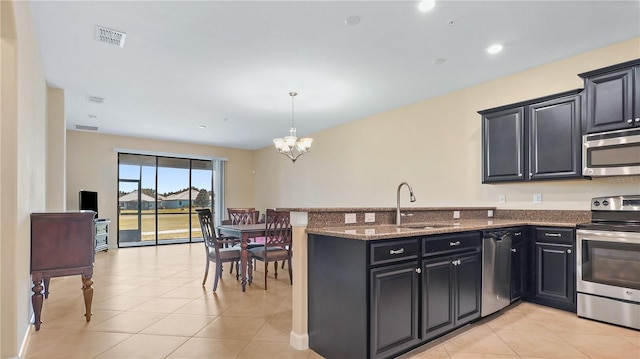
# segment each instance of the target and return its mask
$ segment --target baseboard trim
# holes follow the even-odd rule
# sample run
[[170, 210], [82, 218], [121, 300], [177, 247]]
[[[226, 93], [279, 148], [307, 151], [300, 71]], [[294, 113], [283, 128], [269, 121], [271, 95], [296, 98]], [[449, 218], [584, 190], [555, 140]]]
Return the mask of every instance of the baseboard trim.
[[291, 346], [297, 350], [305, 350], [309, 349], [309, 338], [308, 334], [298, 334], [292, 331], [290, 334], [290, 346]]

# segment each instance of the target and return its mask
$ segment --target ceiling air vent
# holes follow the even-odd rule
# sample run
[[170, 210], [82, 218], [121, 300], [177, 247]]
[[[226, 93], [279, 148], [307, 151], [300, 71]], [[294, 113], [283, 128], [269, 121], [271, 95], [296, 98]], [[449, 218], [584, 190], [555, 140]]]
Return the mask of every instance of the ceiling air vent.
[[96, 25], [95, 30], [95, 37], [97, 41], [122, 48], [123, 48], [126, 35], [126, 33], [104, 27]]
[[81, 125], [76, 124], [75, 128], [76, 127], [77, 130], [96, 131], [98, 131], [98, 127], [97, 126]]
[[87, 95], [86, 97], [86, 101], [89, 102], [100, 104], [103, 104], [105, 100], [105, 98], [96, 96]]

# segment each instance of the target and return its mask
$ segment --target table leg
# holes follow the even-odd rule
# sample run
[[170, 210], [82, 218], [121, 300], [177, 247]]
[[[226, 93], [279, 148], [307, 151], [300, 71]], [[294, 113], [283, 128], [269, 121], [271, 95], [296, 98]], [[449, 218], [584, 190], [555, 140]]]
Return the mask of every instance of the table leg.
[[91, 310], [92, 308], [93, 290], [92, 286], [93, 282], [91, 276], [87, 276], [83, 275], [82, 280], [83, 285], [82, 287], [85, 305], [86, 314], [85, 312], [86, 321], [89, 322], [92, 314]]
[[32, 305], [33, 307], [35, 320], [34, 321], [35, 329], [37, 332], [40, 328], [41, 320], [41, 314], [43, 303], [43, 296], [42, 292], [43, 288], [42, 283], [42, 278], [37, 277], [32, 279], [34, 285], [32, 289], [33, 293], [32, 298]]
[[47, 299], [48, 299], [49, 292], [50, 286], [50, 278], [44, 278], [44, 298]]
[[241, 247], [241, 254], [240, 252], [241, 260], [240, 264], [241, 266], [241, 279], [242, 291], [244, 292], [246, 288], [247, 280], [247, 269], [248, 257], [247, 244], [249, 239], [247, 234], [242, 234]]

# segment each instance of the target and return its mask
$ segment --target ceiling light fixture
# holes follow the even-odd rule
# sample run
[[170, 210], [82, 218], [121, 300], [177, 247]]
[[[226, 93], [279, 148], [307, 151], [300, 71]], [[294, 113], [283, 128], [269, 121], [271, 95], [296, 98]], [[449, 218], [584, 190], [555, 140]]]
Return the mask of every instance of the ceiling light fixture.
[[313, 139], [311, 138], [302, 138], [298, 140], [296, 136], [296, 131], [294, 119], [294, 97], [297, 96], [297, 92], [288, 92], [292, 100], [292, 125], [289, 136], [285, 136], [284, 138], [277, 138], [273, 140], [276, 150], [280, 153], [291, 159], [293, 163], [304, 153], [309, 152]]
[[435, 0], [423, 0], [418, 3], [418, 9], [423, 12], [427, 12], [431, 10], [435, 7]]
[[503, 47], [503, 45], [499, 44], [494, 44], [490, 46], [489, 46], [486, 51], [490, 54], [496, 54], [502, 51]]

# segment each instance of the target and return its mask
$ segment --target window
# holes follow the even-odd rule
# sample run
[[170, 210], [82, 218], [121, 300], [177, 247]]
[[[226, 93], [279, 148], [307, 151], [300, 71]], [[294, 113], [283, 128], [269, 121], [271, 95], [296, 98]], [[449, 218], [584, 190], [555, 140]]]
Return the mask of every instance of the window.
[[216, 197], [216, 193], [223, 193], [223, 176], [224, 160], [212, 159], [196, 159], [140, 154], [118, 153], [118, 162], [119, 192], [118, 199], [118, 247], [144, 246], [161, 244], [184, 243], [202, 241], [202, 235], [196, 211], [199, 208], [210, 208], [214, 214], [216, 223], [220, 223], [224, 201], [223, 196]]

